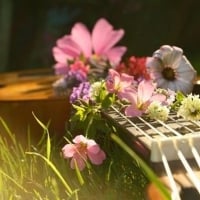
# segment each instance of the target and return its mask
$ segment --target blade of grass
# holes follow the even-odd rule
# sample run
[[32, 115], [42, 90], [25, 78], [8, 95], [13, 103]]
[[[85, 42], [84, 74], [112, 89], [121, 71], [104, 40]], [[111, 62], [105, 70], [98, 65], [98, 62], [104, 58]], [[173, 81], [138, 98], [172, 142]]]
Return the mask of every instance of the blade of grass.
[[111, 161], [109, 165], [108, 172], [106, 177], [106, 181], [109, 182], [110, 180], [111, 172], [111, 168], [113, 164], [113, 161]]
[[24, 187], [19, 184], [11, 177], [0, 169], [0, 173], [12, 182], [19, 188], [23, 191], [27, 193], [27, 191]]
[[33, 189], [34, 193], [38, 200], [43, 200], [43, 198], [40, 194], [39, 192], [34, 189], [34, 191]]
[[117, 135], [113, 134], [111, 134], [111, 138], [124, 150], [134, 159], [138, 162], [146, 174], [150, 181], [151, 180], [155, 184], [160, 191], [163, 196], [164, 199], [169, 200], [171, 199], [171, 195], [170, 194], [166, 188], [160, 180], [158, 179], [156, 175], [151, 169], [136, 153], [121, 140]]
[[33, 155], [37, 156], [43, 159], [50, 167], [60, 180], [68, 192], [68, 194], [70, 197], [73, 193], [73, 191], [69, 185], [65, 180], [61, 174], [57, 169], [55, 165], [47, 158], [40, 154], [35, 152], [26, 152], [26, 154]]
[[47, 135], [46, 151], [46, 156], [48, 160], [50, 159], [51, 151], [51, 143], [49, 133], [47, 126], [44, 125], [36, 116], [33, 112], [32, 113], [34, 117], [38, 123], [44, 130]]
[[12, 133], [5, 121], [4, 121], [2, 117], [0, 117], [0, 121], [3, 126], [3, 127], [6, 131], [8, 135], [12, 141], [15, 146], [16, 144], [16, 142], [15, 137]]
[[84, 184], [84, 180], [78, 167], [77, 164], [76, 159], [75, 162], [75, 168], [76, 174], [78, 178], [80, 185], [83, 185]]

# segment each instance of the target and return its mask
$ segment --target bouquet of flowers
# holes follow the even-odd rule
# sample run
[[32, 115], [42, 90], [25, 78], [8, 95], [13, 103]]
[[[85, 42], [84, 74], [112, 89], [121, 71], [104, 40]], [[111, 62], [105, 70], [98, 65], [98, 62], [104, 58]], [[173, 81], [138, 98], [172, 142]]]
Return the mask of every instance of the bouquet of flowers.
[[187, 120], [200, 120], [200, 100], [199, 95], [192, 94], [193, 85], [196, 77], [196, 71], [183, 53], [181, 48], [174, 46], [164, 45], [154, 52], [152, 56], [144, 57], [140, 57], [132, 56], [123, 60], [122, 58], [127, 50], [125, 46], [115, 46], [124, 35], [124, 29], [114, 30], [112, 26], [107, 20], [102, 18], [97, 21], [91, 33], [83, 23], [76, 23], [73, 27], [70, 35], [66, 35], [59, 39], [56, 45], [53, 49], [53, 54], [57, 63], [54, 66], [56, 74], [61, 75], [61, 79], [55, 82], [53, 86], [57, 94], [65, 94], [68, 89], [70, 89], [70, 99], [73, 109], [70, 121], [72, 129], [76, 127], [83, 134], [77, 134], [73, 140], [64, 146], [62, 150], [64, 157], [71, 160], [71, 168], [77, 167], [82, 171], [87, 164], [87, 160], [96, 165], [102, 164], [106, 157], [105, 146], [103, 151], [97, 141], [104, 144], [113, 130], [102, 116], [102, 111], [106, 111], [110, 106], [116, 106], [120, 110], [128, 117], [146, 116], [152, 119], [166, 121], [171, 111], [175, 111], [179, 117], [183, 117]]

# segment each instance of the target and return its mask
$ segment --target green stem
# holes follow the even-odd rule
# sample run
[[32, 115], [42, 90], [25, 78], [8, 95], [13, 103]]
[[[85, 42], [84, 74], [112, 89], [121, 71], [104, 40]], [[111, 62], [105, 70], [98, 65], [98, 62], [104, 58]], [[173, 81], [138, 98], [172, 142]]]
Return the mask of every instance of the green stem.
[[89, 131], [90, 128], [93, 122], [94, 118], [93, 113], [90, 117], [88, 124], [86, 128], [86, 133], [85, 131], [86, 137], [88, 137]]
[[123, 149], [134, 159], [139, 163], [149, 179], [150, 180], [154, 183], [161, 192], [161, 195], [162, 193], [164, 199], [169, 200], [171, 199], [170, 193], [169, 192], [164, 185], [158, 178], [156, 175], [146, 163], [130, 148], [117, 136], [115, 134], [111, 134], [111, 138]]

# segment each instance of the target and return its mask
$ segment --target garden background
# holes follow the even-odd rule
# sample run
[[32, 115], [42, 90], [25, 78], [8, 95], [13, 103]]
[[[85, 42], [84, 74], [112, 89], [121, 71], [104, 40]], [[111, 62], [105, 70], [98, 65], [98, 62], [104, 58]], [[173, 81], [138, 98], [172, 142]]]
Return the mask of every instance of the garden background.
[[125, 31], [125, 35], [121, 41], [122, 44], [128, 47], [127, 54], [138, 56], [151, 56], [154, 51], [164, 44], [175, 45], [181, 47], [190, 61], [199, 72], [200, 50], [199, 46], [200, 42], [200, 27], [199, 23], [200, 19], [199, 9], [200, 5], [200, 1], [196, 0], [178, 0], [174, 1], [170, 0], [83, 0], [28, 0], [0, 0], [1, 9], [0, 16], [0, 41], [1, 45], [0, 56], [0, 71], [10, 71], [24, 69], [50, 67], [54, 64], [51, 49], [55, 44], [57, 38], [69, 33], [74, 23], [79, 21], [85, 23], [90, 29], [100, 17], [105, 17], [116, 28], [123, 28]]

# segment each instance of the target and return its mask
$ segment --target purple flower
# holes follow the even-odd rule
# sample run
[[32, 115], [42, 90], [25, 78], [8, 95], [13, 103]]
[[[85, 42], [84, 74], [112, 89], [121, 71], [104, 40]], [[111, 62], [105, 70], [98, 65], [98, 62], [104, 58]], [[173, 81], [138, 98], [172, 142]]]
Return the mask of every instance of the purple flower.
[[74, 87], [72, 92], [70, 96], [70, 102], [73, 103], [79, 99], [81, 99], [85, 101], [89, 100], [89, 96], [90, 84], [89, 82], [82, 82], [78, 87]]
[[89, 65], [83, 64], [85, 63], [79, 60], [75, 61], [74, 63], [70, 64], [69, 68], [70, 68], [68, 72], [68, 76], [75, 78], [78, 82], [85, 82], [87, 80], [87, 76], [89, 69]]
[[82, 83], [80, 82], [85, 82], [87, 79], [87, 75], [78, 70], [79, 71], [71, 71], [71, 69], [68, 73], [68, 77], [67, 75], [68, 79], [72, 79], [76, 81], [77, 82]]

